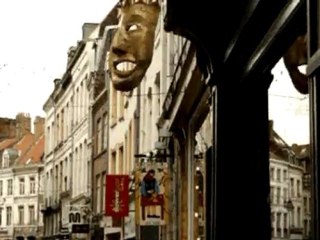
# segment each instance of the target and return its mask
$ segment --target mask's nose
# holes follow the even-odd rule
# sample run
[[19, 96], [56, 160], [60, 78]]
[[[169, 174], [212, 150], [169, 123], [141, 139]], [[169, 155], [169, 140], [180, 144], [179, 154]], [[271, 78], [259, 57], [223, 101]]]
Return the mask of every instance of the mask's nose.
[[126, 54], [128, 51], [128, 37], [120, 30], [122, 29], [118, 29], [118, 30], [114, 38], [114, 40], [111, 46], [111, 49], [112, 53], [118, 56], [122, 56]]
[[118, 46], [112, 46], [112, 51], [115, 55], [120, 56], [124, 55], [128, 52], [127, 51], [123, 49], [125, 48]]

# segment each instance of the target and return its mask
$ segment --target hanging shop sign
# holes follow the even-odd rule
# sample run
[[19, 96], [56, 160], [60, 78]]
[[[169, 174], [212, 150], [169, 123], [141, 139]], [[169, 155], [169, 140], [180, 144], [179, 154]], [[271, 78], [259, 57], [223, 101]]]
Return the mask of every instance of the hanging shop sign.
[[169, 182], [168, 169], [166, 163], [153, 162], [147, 162], [138, 168], [136, 172], [136, 194], [139, 204], [135, 205], [138, 213], [138, 219], [136, 216], [139, 225], [162, 225], [166, 224], [167, 214], [166, 208], [168, 203], [167, 198], [168, 194], [164, 192], [168, 192]]
[[105, 202], [106, 216], [117, 217], [123, 217], [128, 216], [129, 212], [129, 176], [127, 175], [107, 175], [106, 178], [106, 200]]

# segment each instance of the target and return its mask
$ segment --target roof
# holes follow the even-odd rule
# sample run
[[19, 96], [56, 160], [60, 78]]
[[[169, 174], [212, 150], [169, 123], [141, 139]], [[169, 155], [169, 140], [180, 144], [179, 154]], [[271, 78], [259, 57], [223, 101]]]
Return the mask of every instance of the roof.
[[20, 165], [35, 164], [39, 163], [41, 162], [41, 158], [44, 152], [44, 146], [45, 140], [44, 135], [43, 135], [39, 137], [39, 139], [24, 153], [26, 154], [21, 155], [20, 158], [17, 159], [16, 164]]
[[269, 148], [270, 146], [270, 156], [273, 156], [276, 159], [288, 161], [290, 155], [293, 155], [294, 153], [291, 149], [291, 148], [276, 132], [272, 129], [270, 129]]
[[295, 158], [300, 160], [304, 159], [308, 159], [310, 157], [309, 150], [309, 144], [304, 145], [300, 145], [294, 144], [291, 146], [286, 143], [274, 130], [272, 127], [272, 123], [271, 122], [270, 129], [269, 145], [270, 153], [270, 157], [277, 160], [290, 161], [290, 157], [294, 156]]
[[295, 153], [298, 158], [302, 159], [309, 158], [310, 156], [310, 145], [308, 144], [301, 145], [293, 144], [292, 147], [292, 149]]
[[0, 151], [6, 149], [4, 148], [8, 148], [14, 145], [17, 141], [17, 139], [15, 138], [9, 138], [11, 139], [6, 139], [0, 142]]
[[32, 145], [34, 141], [34, 134], [30, 133], [28, 133], [26, 134], [12, 147], [20, 151], [20, 156], [23, 156], [29, 149]]

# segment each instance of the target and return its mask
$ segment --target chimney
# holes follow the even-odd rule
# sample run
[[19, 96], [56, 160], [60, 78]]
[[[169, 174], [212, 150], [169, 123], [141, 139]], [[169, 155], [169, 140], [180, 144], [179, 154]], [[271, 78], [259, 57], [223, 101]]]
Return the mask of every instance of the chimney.
[[16, 133], [16, 121], [15, 119], [5, 118], [0, 118], [0, 142], [1, 140], [1, 139], [10, 138], [14, 138]]
[[269, 129], [270, 131], [273, 130], [273, 126], [274, 124], [273, 120], [269, 120]]
[[54, 78], [54, 84], [55, 90], [61, 82], [61, 79], [56, 78], [55, 80]]
[[69, 49], [67, 55], [68, 59], [67, 57], [67, 68], [68, 66], [75, 54], [77, 48], [76, 46], [73, 46], [69, 47]]
[[269, 120], [269, 138], [270, 140], [273, 136], [273, 131], [274, 121], [273, 120]]
[[34, 130], [35, 140], [39, 139], [39, 138], [44, 132], [45, 119], [38, 116], [37, 115], [34, 121]]
[[18, 113], [16, 116], [16, 136], [19, 140], [21, 138], [28, 133], [32, 132], [31, 131], [31, 118], [29, 114], [27, 113]]
[[96, 23], [84, 23], [82, 27], [82, 40], [86, 42], [88, 39], [89, 41], [89, 37], [92, 33], [92, 32], [100, 25]]

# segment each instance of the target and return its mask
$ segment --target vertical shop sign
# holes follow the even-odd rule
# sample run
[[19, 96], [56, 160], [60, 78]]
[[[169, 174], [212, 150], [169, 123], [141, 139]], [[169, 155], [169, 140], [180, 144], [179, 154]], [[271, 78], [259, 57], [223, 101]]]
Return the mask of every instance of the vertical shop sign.
[[129, 212], [129, 176], [127, 175], [107, 175], [106, 178], [106, 202], [105, 200], [106, 206], [105, 205], [106, 212], [106, 216], [117, 217], [123, 217], [128, 216]]

